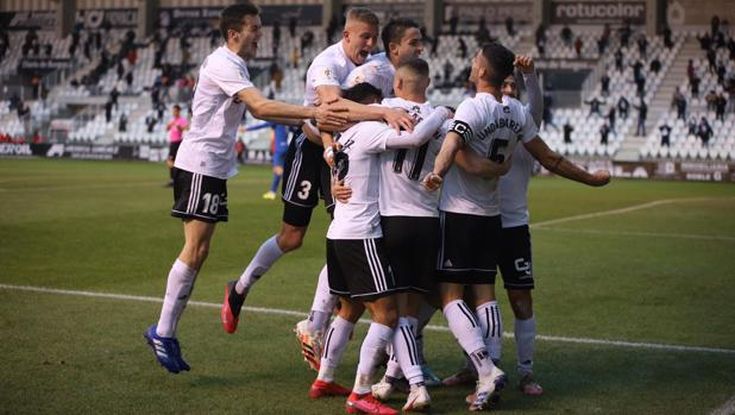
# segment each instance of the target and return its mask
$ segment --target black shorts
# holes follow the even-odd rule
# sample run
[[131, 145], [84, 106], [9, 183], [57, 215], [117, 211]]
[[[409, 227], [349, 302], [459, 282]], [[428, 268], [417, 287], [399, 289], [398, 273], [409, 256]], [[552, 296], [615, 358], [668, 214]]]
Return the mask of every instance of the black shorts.
[[494, 284], [497, 270], [499, 252], [501, 225], [500, 215], [490, 217], [484, 216], [446, 212], [440, 212], [441, 232], [439, 252], [437, 259], [438, 280], [444, 282], [466, 284]]
[[174, 188], [174, 204], [170, 214], [175, 217], [196, 219], [208, 222], [228, 221], [227, 194], [226, 180], [194, 173], [175, 168], [173, 172]]
[[172, 160], [175, 160], [177, 153], [182, 141], [180, 141], [176, 142], [170, 143], [169, 147], [169, 151], [168, 158]]
[[335, 240], [327, 239], [327, 262], [329, 287], [332, 294], [369, 301], [391, 294], [406, 287], [398, 287], [391, 271], [382, 238], [359, 240]]
[[506, 289], [534, 289], [534, 281], [532, 267], [531, 242], [529, 229], [528, 225], [518, 226], [519, 227], [503, 228], [501, 232], [502, 245], [500, 243], [499, 266]]
[[440, 233], [439, 218], [427, 217], [381, 216], [381, 224], [383, 232], [383, 237], [389, 262], [398, 286], [407, 286], [412, 291], [424, 293], [432, 291], [436, 283], [436, 255], [438, 250]]
[[332, 212], [334, 203], [331, 194], [331, 181], [330, 168], [323, 159], [323, 148], [309, 141], [303, 133], [291, 141], [285, 158], [282, 188], [282, 196], [284, 203], [283, 221], [294, 226], [308, 226], [313, 209], [317, 206], [320, 194], [328, 211]]

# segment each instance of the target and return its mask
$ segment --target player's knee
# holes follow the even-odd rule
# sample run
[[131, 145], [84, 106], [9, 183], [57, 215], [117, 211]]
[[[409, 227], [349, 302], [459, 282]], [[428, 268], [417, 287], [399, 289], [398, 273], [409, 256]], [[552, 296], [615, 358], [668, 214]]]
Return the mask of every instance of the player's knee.
[[279, 247], [284, 253], [296, 250], [300, 248], [303, 244], [304, 232], [297, 229], [287, 229], [282, 229], [277, 238], [277, 242]]
[[373, 310], [373, 321], [380, 324], [393, 328], [397, 326], [399, 315], [397, 307], [380, 307]]

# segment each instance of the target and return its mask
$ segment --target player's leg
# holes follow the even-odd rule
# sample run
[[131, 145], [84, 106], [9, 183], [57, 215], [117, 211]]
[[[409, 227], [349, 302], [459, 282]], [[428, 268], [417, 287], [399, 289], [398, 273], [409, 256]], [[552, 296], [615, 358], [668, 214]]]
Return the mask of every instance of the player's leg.
[[475, 302], [475, 310], [477, 319], [483, 334], [483, 339], [491, 358], [496, 365], [499, 365], [501, 357], [503, 328], [499, 305], [497, 303], [494, 284], [481, 284], [472, 286]]
[[183, 224], [185, 243], [177, 259], [172, 266], [167, 279], [166, 291], [158, 323], [148, 329], [145, 336], [161, 364], [168, 370], [174, 373], [190, 368], [182, 358], [176, 335], [177, 324], [189, 300], [197, 274], [206, 260], [217, 221], [226, 221], [228, 217], [226, 181], [175, 169], [174, 204], [171, 215], [183, 218]]
[[318, 202], [320, 169], [322, 161], [320, 148], [312, 144], [302, 135], [292, 141], [285, 159], [286, 170], [284, 172], [287, 178], [283, 184], [283, 195], [284, 205], [282, 226], [278, 234], [271, 237], [262, 244], [237, 281], [227, 284], [221, 312], [222, 325], [226, 332], [232, 333], [236, 331], [241, 308], [250, 289], [270, 268], [283, 254], [296, 250], [301, 246], [309, 224], [313, 209]]
[[480, 288], [494, 281], [495, 270], [497, 261], [492, 252], [494, 245], [487, 237], [496, 234], [494, 228], [499, 225], [499, 218], [495, 219], [491, 218], [447, 212], [442, 212], [442, 233], [437, 264], [439, 269], [440, 291], [444, 314], [451, 331], [464, 351], [471, 359], [479, 377], [475, 394], [469, 410], [480, 410], [485, 409], [499, 398], [498, 392], [505, 386], [506, 378], [504, 373], [494, 365], [485, 345], [482, 329], [476, 315], [463, 300], [465, 285], [480, 286], [473, 291], [478, 294], [481, 301], [489, 298], [488, 290]]
[[525, 225], [516, 227], [502, 229], [502, 237], [503, 243], [500, 249], [500, 259], [499, 263], [510, 303], [515, 317], [515, 337], [517, 353], [517, 370], [520, 377], [519, 387], [524, 394], [535, 396], [543, 393], [543, 389], [533, 377], [533, 363], [536, 328], [531, 291], [534, 287], [531, 247], [529, 228]]
[[[341, 361], [342, 356], [352, 335], [355, 324], [363, 314], [365, 309], [361, 302], [357, 302], [345, 297], [340, 297], [340, 311], [330, 325], [324, 337], [324, 347], [318, 367], [318, 376], [310, 388], [309, 394], [310, 398], [315, 399], [327, 396], [348, 396], [351, 390], [335, 383], [335, 372]], [[310, 358], [306, 354], [304, 359]]]

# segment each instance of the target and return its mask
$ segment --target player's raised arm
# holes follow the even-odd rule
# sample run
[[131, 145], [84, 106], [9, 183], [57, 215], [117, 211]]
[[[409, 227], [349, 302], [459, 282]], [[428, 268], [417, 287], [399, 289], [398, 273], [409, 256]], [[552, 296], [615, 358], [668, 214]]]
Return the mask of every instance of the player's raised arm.
[[254, 117], [267, 120], [288, 118], [295, 119], [316, 119], [318, 123], [335, 128], [341, 128], [347, 121], [345, 114], [346, 109], [333, 105], [322, 105], [319, 107], [308, 107], [290, 104], [265, 98], [256, 88], [246, 88], [237, 93], [238, 98], [243, 102]]
[[517, 55], [514, 64], [521, 71], [528, 96], [528, 109], [533, 119], [537, 126], [541, 125], [543, 113], [543, 95], [537, 77], [533, 60], [531, 57], [522, 55]]
[[417, 124], [413, 132], [394, 133], [386, 139], [386, 148], [390, 149], [411, 148], [420, 146], [433, 137], [436, 132], [446, 120], [450, 118], [453, 114], [447, 107], [439, 107], [428, 118]]
[[571, 162], [559, 154], [550, 149], [547, 145], [539, 136], [525, 143], [525, 147], [533, 157], [537, 159], [545, 168], [555, 174], [587, 185], [596, 187], [603, 186], [609, 183], [611, 176], [609, 171], [605, 170], [598, 170], [593, 173], [590, 173]]

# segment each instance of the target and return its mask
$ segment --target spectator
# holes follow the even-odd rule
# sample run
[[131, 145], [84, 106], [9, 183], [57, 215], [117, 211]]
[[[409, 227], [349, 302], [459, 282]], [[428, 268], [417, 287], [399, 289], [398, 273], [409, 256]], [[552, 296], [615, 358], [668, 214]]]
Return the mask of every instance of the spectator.
[[710, 111], [714, 111], [716, 102], [717, 96], [716, 92], [714, 90], [710, 90], [706, 95], [705, 97], [705, 101], [707, 105], [707, 110]]
[[582, 50], [584, 44], [580, 36], [578, 36], [575, 41], [574, 44], [574, 48], [578, 59], [581, 58]]
[[621, 96], [618, 101], [617, 105], [618, 111], [619, 112], [622, 119], [627, 120], [628, 116], [629, 106], [630, 106], [629, 102], [625, 97]]
[[114, 106], [116, 110], [119, 108], [118, 103], [119, 92], [116, 87], [115, 85], [112, 90], [110, 92], [110, 100]]
[[688, 127], [688, 135], [693, 135], [691, 136], [697, 135], [697, 133], [698, 125], [695, 117], [691, 116], [687, 125]]
[[629, 45], [630, 38], [632, 34], [631, 24], [630, 20], [626, 19], [623, 25], [619, 30], [620, 39], [620, 43], [622, 47], [627, 48]]
[[672, 106], [675, 106], [677, 111], [677, 119], [686, 120], [686, 114], [687, 102], [686, 98], [678, 87], [674, 94], [672, 101]]
[[458, 14], [456, 10], [457, 9], [453, 9], [449, 20], [450, 30], [450, 34], [455, 35], [457, 32], [457, 28], [459, 20]]
[[131, 70], [126, 74], [125, 78], [128, 88], [129, 92], [132, 88], [133, 80], [133, 71]]
[[640, 60], [636, 60], [636, 62], [630, 65], [633, 69], [633, 73], [634, 81], [636, 81], [643, 76], [642, 71], [642, 70], [644, 66]]
[[609, 96], [609, 87], [611, 79], [606, 72], [601, 78], [601, 92], [602, 96], [606, 97]]
[[701, 79], [695, 76], [694, 78], [690, 79], [690, 86], [691, 94], [693, 98], [698, 98], [699, 96], [699, 88], [701, 80]]
[[696, 74], [692, 58], [688, 60], [687, 71], [687, 77], [690, 83], [692, 79], [696, 77]]
[[235, 144], [235, 149], [237, 157], [237, 159], [240, 164], [244, 164], [247, 159], [247, 148], [242, 138], [238, 138]]
[[672, 38], [672, 32], [669, 26], [667, 25], [663, 29], [664, 46], [669, 49], [672, 49], [674, 45]]
[[646, 79], [642, 74], [635, 82], [637, 89], [637, 95], [642, 98], [643, 98], [645, 94], [645, 89]]
[[145, 121], [147, 128], [147, 132], [149, 133], [153, 133], [156, 123], [157, 125], [157, 120], [153, 112], [148, 112], [150, 113], [146, 116]]
[[327, 43], [331, 45], [333, 42], [333, 38], [337, 30], [338, 22], [338, 18], [336, 14], [333, 14], [332, 17], [329, 22], [326, 29], [326, 33]]
[[289, 20], [289, 33], [291, 38], [293, 38], [296, 36], [297, 18], [293, 15]]
[[125, 74], [125, 69], [122, 60], [118, 60], [117, 63], [117, 70], [118, 80], [122, 79]]
[[638, 115], [638, 119], [636, 133], [637, 136], [645, 136], [646, 132], [645, 131], [645, 126], [647, 115], [648, 108], [647, 105], [643, 99], [640, 100], [640, 105], [638, 106], [633, 105], [634, 108], [638, 109], [639, 113]]
[[560, 32], [560, 36], [562, 40], [567, 47], [572, 47], [572, 43], [573, 39], [574, 36], [572, 31], [569, 27], [569, 26], [565, 24], [561, 30]]
[[709, 49], [706, 54], [707, 59], [708, 63], [708, 68], [709, 72], [713, 74], [716, 73], [717, 68], [716, 59], [716, 53], [715, 49]]
[[437, 53], [440, 40], [440, 36], [436, 35], [433, 39], [430, 54], [431, 57], [437, 57], [438, 51]]
[[572, 143], [571, 135], [574, 130], [574, 128], [570, 125], [568, 119], [563, 126], [563, 130], [564, 144], [568, 144]]
[[608, 144], [608, 137], [610, 133], [611, 130], [607, 123], [604, 123], [600, 128], [600, 144], [603, 145], [607, 146]]
[[716, 120], [719, 120], [724, 122], [724, 119], [725, 109], [727, 105], [727, 100], [722, 94], [718, 94], [715, 100], [715, 106]]
[[557, 128], [553, 121], [553, 115], [552, 108], [554, 101], [552, 96], [549, 91], [550, 88], [546, 88], [543, 94], [543, 121], [546, 126], [553, 126], [556, 130]]
[[108, 100], [105, 104], [105, 112], [106, 122], [109, 123], [111, 122], [112, 116], [112, 110], [113, 106], [112, 102]]
[[660, 72], [662, 65], [659, 59], [655, 58], [651, 60], [650, 67], [650, 71], [654, 73], [654, 74], [658, 74]]
[[615, 62], [615, 66], [618, 71], [619, 72], [623, 72], [623, 54], [621, 49], [620, 48], [615, 52], [614, 56]]
[[466, 59], [467, 57], [468, 48], [467, 45], [462, 37], [460, 37], [459, 40], [459, 46], [460, 56], [462, 59]]
[[312, 45], [314, 40], [314, 34], [310, 30], [306, 30], [302, 35], [300, 39], [301, 51], [301, 55], [305, 57], [305, 51], [311, 48]]
[[700, 48], [705, 51], [707, 51], [711, 48], [712, 42], [712, 38], [711, 38], [709, 33], [704, 34], [706, 35], [700, 37], [700, 36], [697, 35], [697, 39], [699, 40], [700, 44]]
[[672, 128], [666, 123], [658, 128], [661, 134], [661, 141], [660, 145], [663, 146], [670, 147], [670, 135]]
[[481, 17], [479, 23], [478, 30], [476, 33], [476, 39], [479, 45], [491, 42], [492, 38], [488, 29], [487, 28], [484, 17]]
[[641, 34], [638, 38], [637, 41], [640, 57], [645, 60], [647, 59], [647, 50], [648, 42], [646, 37], [645, 34]]
[[604, 103], [604, 102], [600, 100], [596, 97], [595, 96], [592, 100], [586, 101], [584, 103], [590, 105], [590, 110], [589, 115], [596, 114], [601, 117], [600, 106], [600, 105]]
[[715, 15], [711, 18], [710, 25], [710, 32], [712, 37], [714, 37], [719, 31], [720, 21], [719, 16]]
[[120, 117], [119, 120], [119, 127], [118, 131], [121, 132], [126, 132], [127, 130], [127, 124], [128, 120], [126, 114], [123, 112]]
[[699, 124], [697, 129], [697, 133], [698, 137], [702, 140], [702, 144], [707, 148], [709, 141], [713, 135], [713, 131], [709, 123], [706, 118], [707, 117], [702, 116]]
[[516, 32], [514, 26], [514, 20], [512, 16], [508, 16], [505, 20], [506, 31], [509, 36], [515, 36]]
[[611, 131], [615, 132], [616, 130], [616, 110], [615, 106], [611, 106], [608, 112], [607, 118], [610, 126]]
[[445, 83], [449, 83], [451, 79], [452, 74], [454, 70], [453, 66], [449, 60], [447, 60], [444, 65], [444, 81]]
[[725, 76], [727, 70], [724, 62], [720, 61], [717, 67], [717, 80], [718, 84], [723, 85], [724, 85]]

